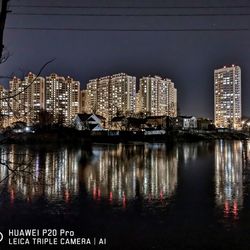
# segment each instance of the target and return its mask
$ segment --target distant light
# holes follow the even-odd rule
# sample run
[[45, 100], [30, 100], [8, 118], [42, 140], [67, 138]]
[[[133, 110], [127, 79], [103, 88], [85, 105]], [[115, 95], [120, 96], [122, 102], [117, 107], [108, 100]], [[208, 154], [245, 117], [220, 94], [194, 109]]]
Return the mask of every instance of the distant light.
[[28, 132], [30, 131], [30, 127], [25, 127], [25, 131]]

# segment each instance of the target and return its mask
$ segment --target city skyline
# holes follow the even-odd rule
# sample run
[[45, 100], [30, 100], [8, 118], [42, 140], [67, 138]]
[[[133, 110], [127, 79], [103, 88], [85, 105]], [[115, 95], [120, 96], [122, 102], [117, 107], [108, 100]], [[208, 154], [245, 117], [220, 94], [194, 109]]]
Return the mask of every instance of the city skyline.
[[41, 116], [41, 111], [45, 111], [52, 115], [54, 122], [61, 120], [64, 125], [68, 126], [72, 125], [73, 120], [77, 113], [81, 113], [96, 114], [105, 118], [109, 124], [114, 117], [121, 116], [130, 116], [146, 114], [153, 116], [164, 116], [177, 117], [177, 91], [172, 80], [158, 76], [144, 76], [137, 80], [137, 78], [124, 73], [120, 73], [109, 76], [105, 76], [95, 79], [90, 79], [87, 85], [86, 89], [80, 89], [80, 82], [69, 76], [65, 77], [52, 72], [49, 76], [38, 76], [30, 71], [23, 80], [15, 76], [10, 80], [8, 89], [0, 85], [0, 106], [4, 127], [8, 126], [13, 123], [19, 121], [25, 122], [29, 125], [40, 122]]
[[23, 80], [15, 76], [10, 80], [8, 89], [5, 89], [1, 84], [0, 91], [0, 108], [4, 127], [8, 126], [15, 122], [21, 121], [31, 125], [41, 121], [42, 111], [46, 111], [48, 113], [42, 115], [47, 117], [44, 122], [48, 123], [52, 122], [57, 122], [68, 126], [71, 125], [72, 121], [76, 114], [80, 112], [80, 82], [75, 80], [69, 76], [65, 77], [57, 75], [56, 73], [52, 73], [48, 76], [36, 76], [34, 73], [30, 72], [24, 78]]
[[[80, 89], [80, 82], [75, 80], [69, 76], [65, 77], [52, 73], [48, 76], [37, 76], [30, 71], [26, 77], [22, 80], [15, 76], [9, 83], [9, 90], [0, 85], [0, 91], [1, 99], [0, 106], [2, 115], [8, 117], [13, 117], [23, 119], [29, 124], [35, 121], [39, 115], [40, 110], [45, 110], [57, 117], [59, 115], [63, 115], [65, 125], [70, 125], [73, 119], [77, 113], [90, 113], [101, 115], [108, 121], [117, 116], [129, 116], [142, 113], [153, 116], [163, 116], [176, 117], [183, 114], [177, 112], [177, 90], [171, 79], [158, 76], [143, 76], [138, 79], [134, 76], [129, 75], [125, 73], [120, 73], [89, 80], [85, 89]], [[241, 127], [242, 112], [241, 107], [241, 70], [239, 66], [235, 65], [229, 66], [214, 70], [214, 122], [217, 127], [232, 127], [237, 129]], [[10, 98], [13, 95], [17, 95], [14, 99]]]
[[5, 63], [1, 65], [0, 71], [2, 76], [9, 76], [13, 73], [21, 75], [25, 72], [38, 72], [43, 64], [53, 58], [57, 59], [45, 69], [44, 74], [57, 71], [59, 75], [72, 75], [81, 82], [83, 88], [88, 80], [96, 78], [102, 75], [112, 75], [118, 72], [126, 72], [137, 77], [148, 74], [153, 75], [166, 75], [175, 81], [180, 101], [181, 113], [213, 118], [213, 69], [232, 64], [240, 65], [242, 69], [242, 106], [243, 116], [250, 116], [250, 101], [246, 94], [250, 92], [250, 77], [249, 42], [249, 23], [247, 11], [248, 2], [244, 0], [235, 1], [227, 0], [222, 4], [215, 0], [194, 2], [181, 1], [138, 1], [126, 1], [119, 2], [111, 0], [103, 4], [97, 1], [82, 1], [76, 0], [69, 5], [68, 1], [62, 0], [48, 4], [48, 1], [37, 0], [32, 7], [29, 1], [20, 1], [11, 0], [9, 8], [12, 12], [8, 14], [5, 32], [5, 45], [11, 55]]

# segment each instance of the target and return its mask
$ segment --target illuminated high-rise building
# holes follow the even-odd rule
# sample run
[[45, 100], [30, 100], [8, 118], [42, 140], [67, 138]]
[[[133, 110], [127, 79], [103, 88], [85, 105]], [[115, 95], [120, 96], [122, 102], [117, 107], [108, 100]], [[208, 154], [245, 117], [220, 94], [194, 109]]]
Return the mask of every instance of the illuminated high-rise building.
[[86, 92], [86, 107], [85, 109], [86, 113], [96, 113], [97, 107], [97, 91], [98, 79], [93, 79], [88, 82]]
[[23, 90], [22, 84], [22, 80], [14, 76], [12, 80], [11, 79], [9, 83], [10, 89], [10, 96], [16, 96], [13, 98], [11, 98], [11, 102], [10, 105], [13, 117], [13, 122], [23, 118], [24, 120], [25, 118], [25, 116], [26, 110], [22, 110], [23, 108], [21, 100], [21, 95], [19, 95]]
[[128, 74], [121, 73], [120, 74], [116, 74], [111, 76], [110, 86], [109, 103], [109, 108], [110, 116], [113, 117], [119, 115], [129, 115], [135, 112], [136, 92], [136, 77], [127, 75]]
[[[80, 83], [69, 76], [65, 78], [55, 74], [45, 77], [37, 76], [31, 72], [22, 80], [16, 77], [15, 77], [9, 82], [10, 86], [10, 90], [7, 92], [10, 98], [7, 99], [9, 103], [8, 106], [9, 107], [8, 114], [11, 118], [11, 122], [20, 121], [26, 122], [28, 125], [36, 123], [39, 121], [39, 114], [41, 110], [45, 110], [52, 114], [55, 122], [60, 122], [66, 125], [70, 125], [75, 115], [79, 112], [80, 102], [79, 104], [80, 94]], [[6, 108], [8, 104], [4, 104]], [[2, 95], [5, 92], [1, 91]]]
[[224, 67], [220, 69], [216, 69], [214, 72], [214, 112], [215, 126], [223, 128], [232, 128], [237, 129], [241, 127], [241, 117], [242, 113], [241, 108], [241, 70], [239, 66], [233, 65], [229, 67], [224, 66]]
[[111, 102], [109, 95], [110, 97], [110, 76], [107, 76], [99, 78], [97, 86], [97, 95], [96, 112], [97, 114], [102, 116], [107, 119], [108, 119], [111, 113], [110, 110], [110, 100]]
[[24, 93], [27, 93], [27, 106], [30, 107], [29, 113], [28, 117], [30, 117], [31, 122], [37, 121], [37, 116], [38, 118], [39, 113], [45, 106], [45, 79], [42, 77], [37, 77], [35, 74], [29, 73], [27, 77], [26, 76], [23, 82], [23, 84], [25, 89]]
[[0, 85], [0, 127], [6, 127], [10, 125], [11, 121], [11, 119], [13, 115], [11, 108], [12, 101], [10, 97], [9, 99], [10, 94], [9, 92], [4, 86]]
[[136, 95], [135, 109], [135, 113], [137, 113], [137, 114], [141, 112], [141, 97], [140, 92], [137, 92]]
[[175, 87], [173, 82], [169, 79], [167, 79], [168, 83], [168, 110], [167, 115], [171, 117], [176, 117], [177, 115], [177, 89]]
[[65, 83], [67, 87], [68, 99], [67, 98], [68, 106], [68, 116], [66, 120], [66, 124], [69, 125], [71, 124], [76, 114], [79, 113], [80, 109], [80, 82], [78, 81], [76, 81], [72, 78], [68, 76], [65, 81]]
[[13, 115], [16, 120], [21, 120], [29, 124], [34, 123], [37, 119], [38, 114], [42, 108], [44, 110], [45, 94], [45, 79], [42, 77], [38, 77], [34, 74], [30, 72], [24, 79], [23, 81], [15, 76], [10, 82], [10, 95], [14, 97], [11, 100], [11, 107]]
[[139, 91], [137, 95], [139, 99], [137, 102], [138, 107], [136, 109], [137, 111], [154, 116], [160, 116], [165, 115], [174, 117], [177, 116], [177, 91], [175, 87], [173, 82], [169, 79], [163, 79], [159, 76], [155, 76], [153, 77], [149, 76], [147, 77], [141, 77], [140, 82]]
[[50, 112], [54, 117], [55, 122], [62, 123], [66, 125], [70, 125], [74, 117], [79, 111], [80, 84], [78, 81], [74, 81], [73, 79], [69, 77], [65, 78], [54, 73], [46, 77], [46, 85], [45, 94], [46, 92], [45, 99], [46, 100], [45, 107], [46, 111]]
[[80, 108], [79, 112], [82, 113], [88, 113], [87, 110], [87, 90], [81, 90], [80, 93]]
[[45, 108], [49, 113], [53, 114], [55, 120], [60, 119], [58, 120], [62, 119], [65, 123], [64, 119], [68, 116], [68, 104], [67, 100], [68, 96], [67, 90], [67, 86], [65, 83], [65, 78], [54, 73], [50, 74], [52, 75], [46, 77], [46, 101]]
[[130, 76], [124, 73], [116, 74], [115, 75], [102, 77], [98, 79], [94, 79], [89, 81], [87, 85], [87, 94], [86, 101], [87, 111], [90, 113], [95, 113], [104, 117], [109, 121], [114, 117], [118, 115], [126, 115], [131, 114], [135, 112], [136, 83], [136, 77]]

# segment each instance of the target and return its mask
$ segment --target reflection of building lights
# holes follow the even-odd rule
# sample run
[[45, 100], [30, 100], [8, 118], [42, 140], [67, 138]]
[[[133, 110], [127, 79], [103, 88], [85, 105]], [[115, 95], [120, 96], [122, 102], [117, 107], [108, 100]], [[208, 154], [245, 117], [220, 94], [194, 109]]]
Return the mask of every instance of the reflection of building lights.
[[69, 201], [70, 195], [68, 190], [66, 190], [65, 193], [65, 202], [68, 203]]
[[164, 192], [160, 191], [160, 199], [162, 202], [163, 198], [163, 193]]
[[101, 196], [101, 192], [100, 188], [98, 188], [98, 192], [97, 196], [98, 198], [96, 199], [100, 200]]
[[225, 201], [224, 210], [225, 217], [229, 217], [228, 216], [230, 209], [228, 201]]
[[238, 218], [238, 205], [237, 201], [234, 201], [233, 208], [233, 212], [235, 220], [236, 219]]
[[[130, 147], [123, 145], [112, 146], [103, 148], [99, 146], [94, 148], [93, 152], [99, 152], [92, 157], [93, 161], [80, 170], [78, 161], [82, 152], [72, 152], [68, 149], [52, 152], [44, 153], [39, 152], [35, 153], [29, 149], [23, 149], [17, 146], [12, 146], [6, 152], [1, 150], [1, 161], [9, 161], [14, 163], [8, 167], [14, 169], [17, 163], [24, 162], [30, 162], [30, 156], [33, 155], [34, 157], [29, 170], [32, 174], [28, 175], [24, 173], [16, 176], [10, 176], [6, 181], [9, 187], [9, 194], [10, 200], [13, 204], [17, 192], [19, 198], [27, 202], [34, 201], [43, 195], [48, 200], [70, 202], [71, 197], [77, 195], [79, 191], [79, 176], [82, 182], [90, 195], [95, 200], [107, 199], [113, 203], [126, 205], [131, 200], [137, 197], [147, 200], [163, 200], [167, 197], [171, 197], [175, 192], [177, 181], [177, 166], [176, 151], [168, 155], [164, 144], [149, 149], [150, 145], [144, 145], [134, 145]], [[0, 168], [0, 179], [5, 178], [9, 173], [7, 168]]]
[[[13, 146], [4, 152], [1, 160], [5, 159], [5, 162], [9, 162], [9, 168], [14, 170], [18, 165], [18, 171], [28, 167], [27, 172], [20, 171], [15, 175], [10, 175], [8, 179], [6, 179], [11, 191], [9, 192], [10, 198], [10, 202], [14, 203], [15, 193], [18, 193], [18, 196], [28, 202], [40, 196], [45, 195], [47, 199], [64, 199], [68, 202], [70, 193], [74, 193], [78, 192], [78, 168], [75, 168], [76, 159], [72, 158], [77, 156], [71, 153], [73, 152], [64, 151], [59, 154], [55, 153], [47, 153], [43, 156], [39, 153], [33, 156], [34, 153], [29, 149], [21, 149], [17, 146]], [[4, 168], [0, 168], [0, 179], [2, 180], [9, 175], [9, 170], [3, 167]], [[35, 158], [31, 163], [31, 156]], [[68, 193], [63, 192], [66, 189]], [[28, 165], [24, 164], [28, 162]]]
[[111, 203], [113, 199], [113, 195], [111, 191], [110, 194], [109, 199]]
[[[142, 197], [147, 201], [149, 196], [152, 199], [164, 199], [164, 197], [171, 197], [175, 190], [177, 182], [177, 160], [174, 155], [176, 154], [166, 155], [165, 150], [165, 145], [159, 144], [148, 150], [151, 145], [135, 145], [128, 147], [122, 144], [115, 146], [105, 147], [105, 150], [100, 150], [100, 154], [96, 155], [89, 166], [85, 168], [85, 182], [89, 193], [94, 193], [93, 198], [95, 200], [95, 187], [101, 190], [101, 198], [109, 200], [116, 203], [122, 203], [124, 198], [123, 194], [125, 193], [127, 201], [128, 201], [137, 197]], [[97, 151], [95, 147], [93, 151]]]
[[242, 179], [242, 158], [240, 157], [242, 153], [242, 142], [225, 142], [222, 148], [219, 147], [221, 146], [217, 143], [215, 147], [215, 163], [216, 193], [216, 202], [218, 206], [224, 206], [224, 216], [228, 218], [230, 213], [233, 214], [235, 219], [237, 218], [239, 209], [242, 205], [243, 188]]
[[126, 197], [125, 193], [123, 193], [122, 200], [123, 209], [124, 208], [126, 208]]
[[93, 198], [95, 201], [96, 197], [96, 190], [97, 189], [93, 188]]

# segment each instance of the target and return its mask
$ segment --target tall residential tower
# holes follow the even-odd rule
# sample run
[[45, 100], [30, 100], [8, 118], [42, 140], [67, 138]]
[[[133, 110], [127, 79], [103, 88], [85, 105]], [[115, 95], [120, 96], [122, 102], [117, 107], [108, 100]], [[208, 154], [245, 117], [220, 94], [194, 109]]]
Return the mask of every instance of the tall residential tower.
[[241, 118], [242, 114], [241, 105], [241, 70], [239, 66], [233, 65], [229, 67], [224, 66], [224, 67], [220, 69], [216, 69], [214, 72], [214, 115], [215, 123], [216, 127], [227, 128], [232, 128], [237, 129], [241, 127]]
[[124, 115], [131, 114], [135, 112], [136, 91], [136, 77], [127, 75], [126, 73], [114, 74], [116, 75], [102, 77], [98, 79], [94, 79], [89, 81], [87, 85], [86, 107], [86, 111], [90, 113], [95, 113], [104, 117], [109, 121], [114, 117], [118, 115]]
[[136, 111], [138, 112], [147, 113], [153, 116], [163, 116], [165, 115], [173, 117], [177, 117], [177, 91], [173, 83], [169, 78], [163, 79], [159, 76], [149, 76], [147, 77], [141, 77], [140, 82], [139, 91], [137, 95], [137, 106]]

